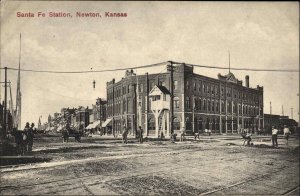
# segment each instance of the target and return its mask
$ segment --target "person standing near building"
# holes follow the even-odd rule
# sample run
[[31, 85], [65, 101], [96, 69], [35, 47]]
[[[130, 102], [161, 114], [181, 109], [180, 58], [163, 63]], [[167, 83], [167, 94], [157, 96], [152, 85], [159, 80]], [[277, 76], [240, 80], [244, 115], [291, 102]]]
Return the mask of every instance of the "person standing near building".
[[143, 128], [142, 130], [141, 126], [139, 126], [138, 132], [139, 136], [138, 134], [139, 138], [139, 143], [143, 143]]
[[278, 147], [277, 137], [278, 133], [278, 129], [276, 129], [273, 125], [272, 127], [272, 146], [275, 147], [275, 146]]
[[30, 128], [29, 122], [27, 122], [23, 131], [21, 131], [21, 140], [22, 138], [21, 143], [21, 155], [24, 155], [27, 151], [27, 144], [28, 140], [27, 136], [28, 137], [27, 135]]
[[123, 128], [122, 138], [123, 142], [123, 143], [127, 144], [127, 140], [128, 130], [125, 125]]
[[286, 138], [286, 143], [288, 146], [288, 142], [289, 136], [291, 133], [289, 129], [285, 124], [284, 126], [284, 131], [283, 129], [285, 140]]
[[32, 123], [30, 128], [28, 129], [27, 136], [27, 151], [30, 152], [32, 151], [33, 141], [34, 135], [33, 131], [34, 127], [34, 123]]
[[200, 130], [199, 128], [197, 133], [196, 131], [194, 134], [194, 139], [196, 142], [197, 137], [199, 141], [200, 139]]
[[185, 134], [185, 127], [182, 127], [180, 131], [180, 141], [182, 142], [184, 140]]

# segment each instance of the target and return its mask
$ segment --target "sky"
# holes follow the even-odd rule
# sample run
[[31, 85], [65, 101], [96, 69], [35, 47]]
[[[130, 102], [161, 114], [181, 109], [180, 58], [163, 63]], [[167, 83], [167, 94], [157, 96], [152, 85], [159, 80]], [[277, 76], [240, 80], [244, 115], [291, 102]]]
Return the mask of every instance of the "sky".
[[[45, 1], [1, 1], [1, 67], [18, 68], [19, 58], [19, 35], [22, 34], [21, 68], [25, 69], [63, 71], [84, 71], [123, 68], [139, 66], [168, 61], [172, 61], [211, 66], [228, 66], [228, 49], [231, 55], [231, 67], [240, 68], [273, 69], [292, 69], [299, 70], [299, 2], [117, 2]], [[106, 99], [106, 83], [114, 78], [118, 81], [124, 76], [125, 71], [79, 74], [58, 74], [21, 72], [22, 112], [22, 127], [27, 122], [37, 123], [39, 116], [44, 123], [49, 115], [59, 111], [64, 107], [92, 106], [98, 96]], [[231, 71], [240, 80], [245, 81], [245, 74], [250, 76], [250, 87], [254, 88], [259, 85], [264, 87], [264, 113], [270, 113], [270, 100], [272, 103], [272, 114], [281, 114], [283, 104], [285, 114], [291, 118], [291, 108], [293, 108], [293, 117], [298, 121], [299, 103], [299, 72], [290, 73], [275, 72]], [[206, 76], [217, 78], [218, 73], [227, 74], [229, 70], [223, 70], [200, 68], [194, 68], [194, 72]], [[15, 104], [17, 80], [17, 72], [9, 70], [7, 79], [11, 81], [13, 98]], [[133, 70], [138, 74], [165, 72], [167, 67], [162, 66], [154, 68]], [[76, 12], [94, 12], [101, 13], [102, 18], [76, 18]], [[48, 17], [48, 12], [58, 12], [71, 13], [72, 18]], [[120, 13], [127, 13], [127, 17], [111, 18], [104, 17], [105, 12]], [[17, 17], [18, 12], [25, 13], [32, 12], [36, 17]], [[37, 17], [38, 12], [46, 13], [46, 17]], [[4, 88], [1, 87], [1, 102], [4, 97]], [[1, 81], [4, 81], [4, 73], [1, 69]], [[93, 80], [97, 81], [94, 89], [92, 84]]]

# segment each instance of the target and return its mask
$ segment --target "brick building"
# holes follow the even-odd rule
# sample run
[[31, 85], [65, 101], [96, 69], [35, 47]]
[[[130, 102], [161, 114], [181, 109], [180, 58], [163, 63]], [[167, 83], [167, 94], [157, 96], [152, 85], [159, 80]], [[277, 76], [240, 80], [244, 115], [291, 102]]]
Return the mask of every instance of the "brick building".
[[[263, 127], [263, 87], [258, 86], [255, 88], [249, 88], [249, 76], [246, 76], [246, 84], [244, 87], [241, 81], [235, 78], [234, 74], [230, 72], [224, 76], [219, 74], [217, 79], [208, 77], [194, 73], [193, 66], [178, 63], [173, 65], [173, 94], [174, 112], [173, 128], [175, 132], [184, 126], [188, 133], [202, 131], [209, 129], [216, 133], [233, 133], [242, 128], [247, 128], [253, 131]], [[125, 124], [130, 130], [133, 135], [138, 126], [142, 126], [148, 135], [157, 134], [157, 126], [159, 126], [159, 131], [164, 130], [167, 135], [170, 133], [170, 110], [171, 106], [170, 101], [164, 98], [170, 93], [171, 76], [170, 71], [158, 74], [153, 74], [137, 75], [132, 71], [126, 71], [125, 77], [118, 82], [114, 79], [107, 83], [107, 121], [110, 121], [113, 131], [120, 131]], [[163, 106], [159, 114], [153, 110], [152, 104], [159, 99], [161, 104], [165, 104], [166, 100], [170, 107]], [[164, 87], [168, 92], [162, 90]], [[153, 92], [156, 87], [156, 93]], [[156, 122], [157, 118], [159, 122]]]

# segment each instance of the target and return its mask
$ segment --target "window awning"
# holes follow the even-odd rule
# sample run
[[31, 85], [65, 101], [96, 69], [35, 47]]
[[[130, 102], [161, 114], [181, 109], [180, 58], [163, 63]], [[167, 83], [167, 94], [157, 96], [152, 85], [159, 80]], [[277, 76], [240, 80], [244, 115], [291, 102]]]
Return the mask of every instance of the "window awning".
[[[91, 129], [99, 127], [99, 126], [101, 122], [100, 120], [96, 120], [98, 121], [95, 121], [87, 126], [85, 129]], [[106, 122], [104, 122], [102, 121], [102, 124]]]
[[93, 125], [93, 123], [92, 123], [88, 125], [85, 129], [91, 129]]
[[92, 128], [95, 128], [99, 126], [101, 121], [100, 120], [98, 120], [94, 122], [93, 121]]
[[111, 121], [113, 119], [106, 119], [106, 120], [102, 125], [102, 127], [106, 127]]

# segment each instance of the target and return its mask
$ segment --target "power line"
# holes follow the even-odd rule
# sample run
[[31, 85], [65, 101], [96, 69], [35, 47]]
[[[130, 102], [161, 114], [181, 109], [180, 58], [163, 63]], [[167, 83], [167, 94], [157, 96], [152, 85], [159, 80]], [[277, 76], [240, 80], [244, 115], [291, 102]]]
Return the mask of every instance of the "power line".
[[[247, 71], [260, 71], [277, 72], [299, 72], [299, 70], [293, 69], [263, 69], [247, 68], [236, 68], [230, 67], [230, 70], [234, 70]], [[193, 64], [187, 64], [185, 65], [189, 65], [191, 66], [204, 68], [219, 69], [228, 69], [228, 67], [212, 66], [199, 65]], [[178, 64], [180, 63], [175, 63]]]
[[[79, 71], [59, 71], [43, 70], [25, 69], [21, 69], [21, 71], [28, 72], [47, 73], [69, 74], [73, 74], [90, 73], [94, 73], [109, 72], [126, 70], [131, 69], [139, 69], [153, 67], [160, 66], [164, 64], [166, 64], [169, 62], [160, 62], [162, 63], [152, 64], [148, 65], [131, 67], [114, 69], [99, 70]], [[238, 68], [230, 67], [231, 70], [248, 71], [270, 72], [299, 72], [299, 70], [295, 69], [266, 69], [246, 68]], [[216, 69], [223, 69], [227, 70], [229, 68], [227, 67], [215, 66], [199, 65], [195, 64], [191, 64], [185, 63], [185, 65], [186, 65], [203, 68]], [[13, 68], [9, 68], [9, 67], [6, 69], [16, 71], [19, 69]], [[176, 62], [172, 62], [175, 64], [181, 64], [183, 63]], [[3, 69], [5, 68], [0, 68]]]
[[[72, 74], [89, 73], [95, 73], [106, 72], [119, 71], [131, 69], [137, 69], [153, 67], [160, 66], [167, 63], [168, 62], [161, 62], [161, 63], [146, 65], [133, 67], [121, 68], [114, 69], [98, 70], [80, 71], [59, 71], [43, 70], [25, 69], [20, 69], [22, 71], [27, 72], [47, 73], [51, 73], [66, 74]], [[7, 68], [8, 70], [12, 70], [14, 71], [19, 70], [19, 69], [13, 68]], [[3, 69], [2, 67], [1, 69]]]

